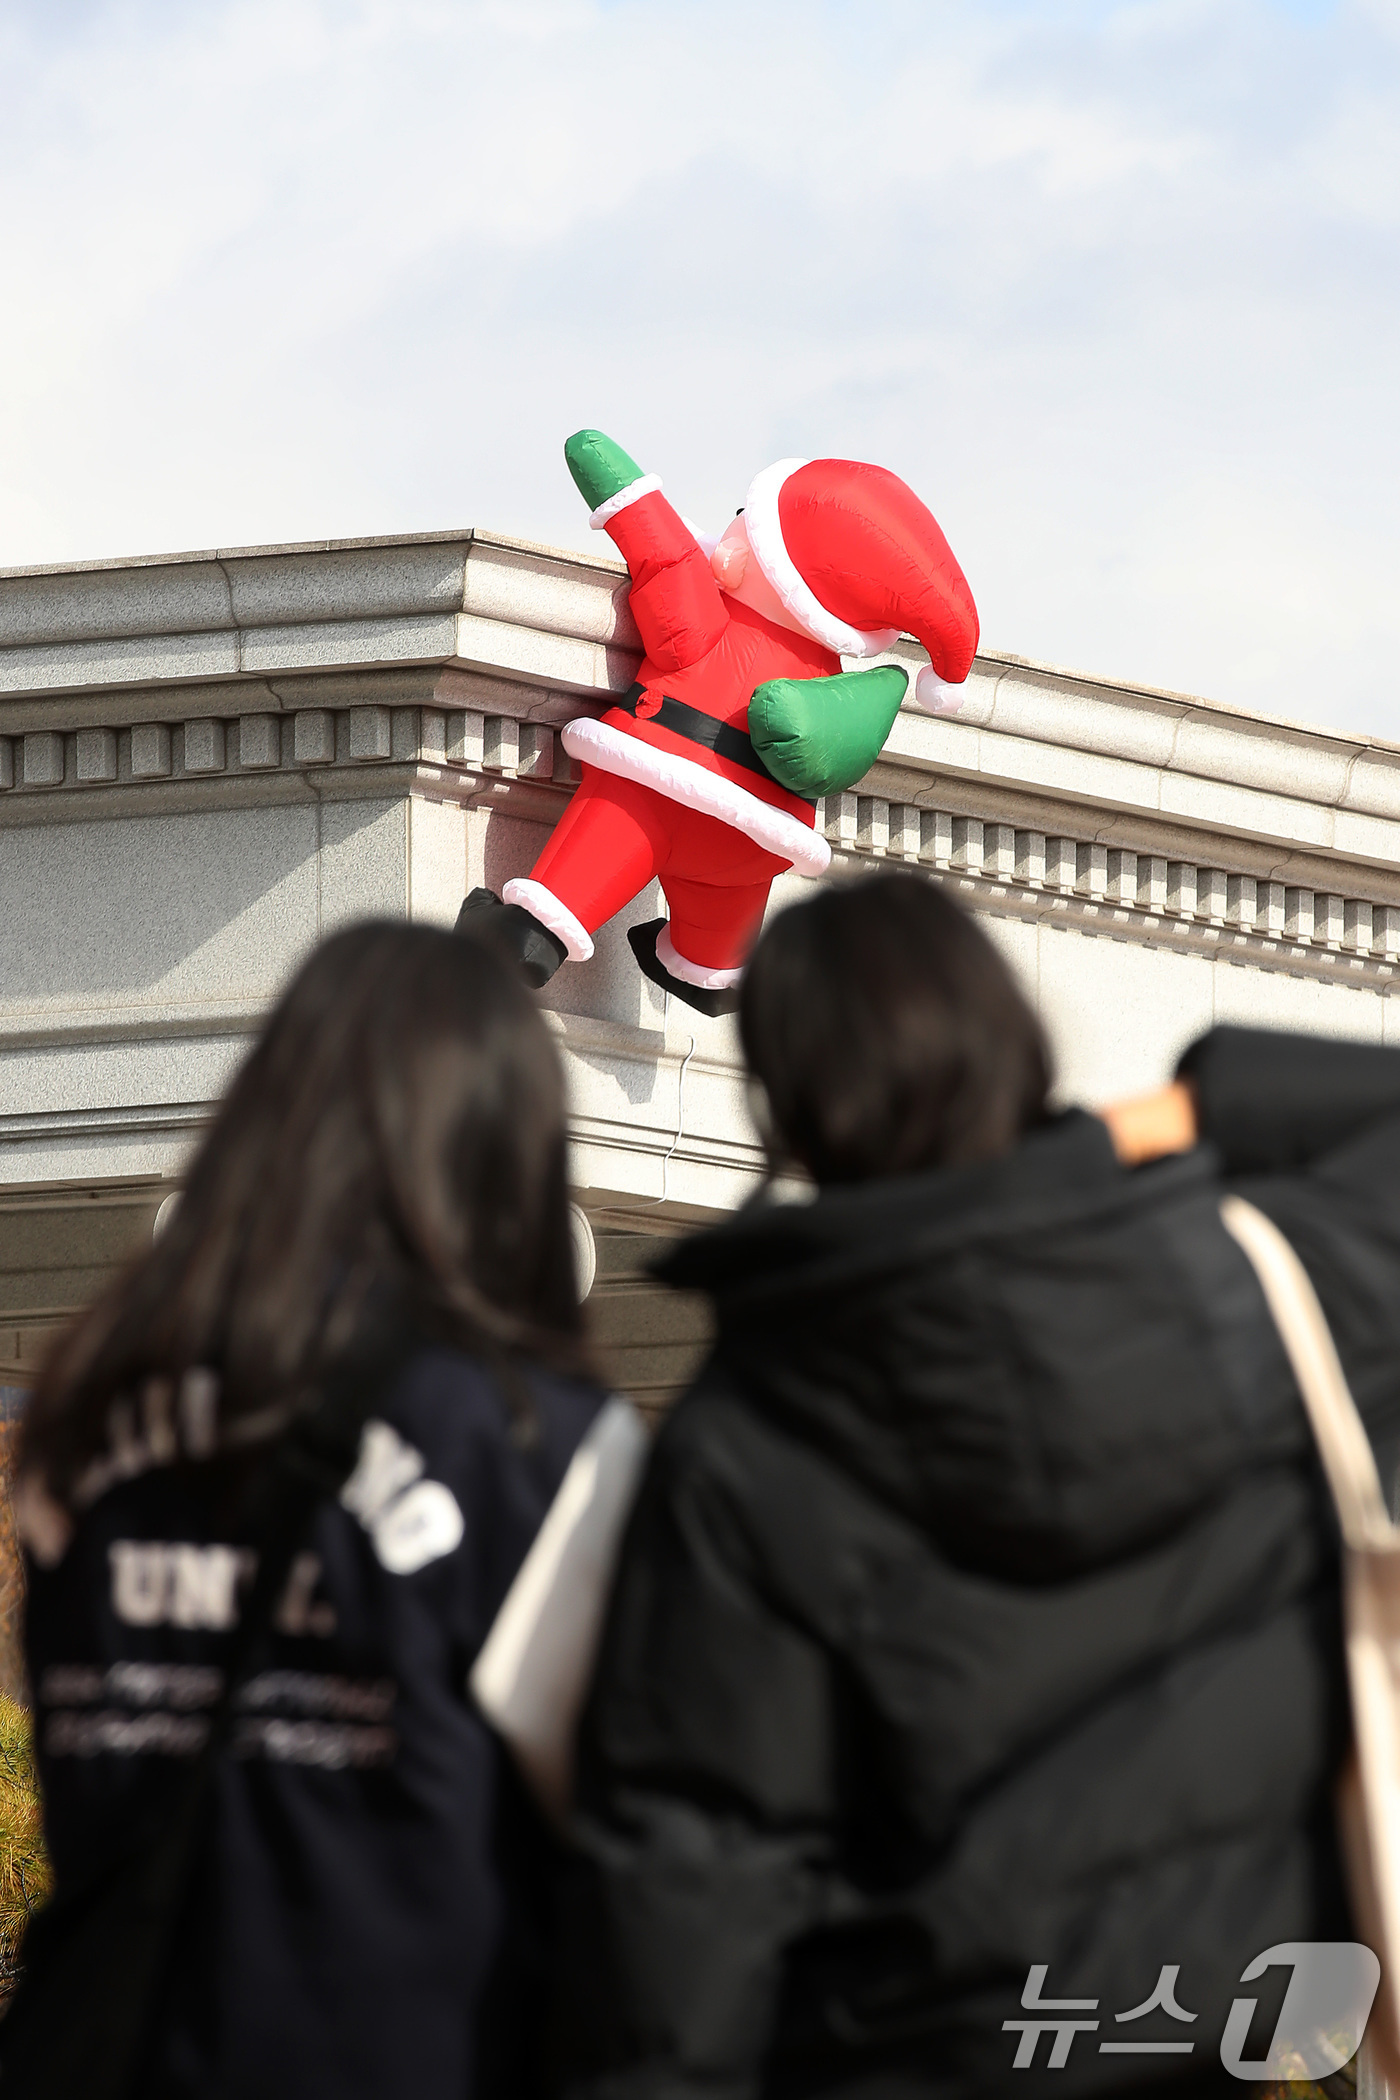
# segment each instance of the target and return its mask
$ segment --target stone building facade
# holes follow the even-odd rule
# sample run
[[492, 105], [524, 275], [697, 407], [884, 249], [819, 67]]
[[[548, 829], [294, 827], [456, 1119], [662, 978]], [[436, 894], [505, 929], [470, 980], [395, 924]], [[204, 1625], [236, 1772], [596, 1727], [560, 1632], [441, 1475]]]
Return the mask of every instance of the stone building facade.
[[[629, 685], [640, 653], [617, 563], [469, 533], [244, 550], [0, 573], [0, 1387], [27, 1383], [52, 1325], [89, 1296], [146, 1232], [271, 999], [317, 935], [368, 912], [451, 924], [466, 887], [527, 872], [574, 786], [557, 725]], [[1162, 1079], [1182, 1045], [1214, 1020], [1240, 1019], [1389, 1041], [1400, 1027], [1400, 748], [984, 654], [956, 719], [902, 711], [882, 759], [858, 788], [819, 809], [837, 879], [886, 859], [928, 871], [984, 914], [1048, 1023], [1064, 1098], [1097, 1100]], [[733, 1025], [676, 1005], [638, 974], [617, 921], [588, 965], [566, 964], [542, 996], [568, 1069], [573, 1106], [575, 1192], [595, 1242], [595, 1322], [615, 1380], [655, 1403], [676, 1388], [704, 1339], [701, 1310], [657, 1293], [643, 1266], [657, 1239], [729, 1210], [756, 1184], [761, 1156], [745, 1111]], [[658, 915], [652, 894], [631, 915]]]

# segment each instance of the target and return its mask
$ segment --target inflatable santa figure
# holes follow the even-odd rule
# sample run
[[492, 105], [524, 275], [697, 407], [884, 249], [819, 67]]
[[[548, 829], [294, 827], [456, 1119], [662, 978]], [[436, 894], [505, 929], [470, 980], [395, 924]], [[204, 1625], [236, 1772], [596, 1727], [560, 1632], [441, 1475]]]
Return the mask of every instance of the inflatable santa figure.
[[628, 933], [640, 966], [650, 979], [705, 1013], [729, 1012], [775, 876], [789, 868], [815, 876], [829, 864], [829, 847], [814, 827], [817, 799], [853, 786], [878, 757], [907, 687], [907, 673], [889, 664], [843, 675], [840, 659], [878, 656], [907, 630], [927, 648], [931, 663], [916, 680], [916, 699], [935, 712], [957, 705], [946, 689], [966, 679], [978, 641], [978, 618], [969, 588], [932, 514], [897, 476], [878, 467], [842, 460], [784, 460], [758, 474], [737, 517], [717, 542], [707, 544], [665, 499], [660, 483], [599, 431], [581, 431], [566, 443], [565, 458], [597, 528], [607, 531], [628, 564], [631, 608], [646, 651], [634, 686], [599, 718], [583, 716], [562, 729], [562, 745], [582, 766], [582, 782], [529, 877], [507, 882], [500, 898], [478, 889], [464, 903], [459, 928], [489, 912], [492, 937], [506, 940], [532, 985], [543, 985], [565, 959], [587, 960], [596, 930], [659, 877], [670, 916]]

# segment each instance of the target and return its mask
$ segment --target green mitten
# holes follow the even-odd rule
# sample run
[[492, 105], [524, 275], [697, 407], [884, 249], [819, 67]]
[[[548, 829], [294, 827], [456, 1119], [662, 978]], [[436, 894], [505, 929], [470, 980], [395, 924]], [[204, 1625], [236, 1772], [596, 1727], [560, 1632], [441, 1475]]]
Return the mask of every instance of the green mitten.
[[581, 430], [567, 439], [564, 449], [566, 463], [577, 488], [592, 511], [642, 476], [642, 470], [622, 448], [604, 434], [595, 430]]
[[887, 665], [864, 671], [800, 680], [772, 680], [756, 689], [749, 704], [748, 725], [752, 743], [772, 775], [789, 791], [811, 798], [842, 792], [859, 780], [877, 759], [897, 715], [908, 684], [907, 672], [896, 666]]

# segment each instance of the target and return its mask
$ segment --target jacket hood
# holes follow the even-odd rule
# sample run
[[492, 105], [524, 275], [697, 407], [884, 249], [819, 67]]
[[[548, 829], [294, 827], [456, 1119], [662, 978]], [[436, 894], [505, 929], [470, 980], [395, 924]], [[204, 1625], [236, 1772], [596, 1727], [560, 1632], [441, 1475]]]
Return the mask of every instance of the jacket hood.
[[1116, 1553], [1220, 1490], [1247, 1459], [1258, 1460], [1261, 1429], [1283, 1449], [1297, 1450], [1302, 1423], [1280, 1350], [1247, 1264], [1219, 1222], [1217, 1159], [1209, 1147], [1147, 1169], [1123, 1171], [1100, 1119], [1075, 1110], [1054, 1119], [997, 1162], [822, 1192], [807, 1205], [757, 1201], [724, 1225], [679, 1244], [655, 1268], [662, 1281], [711, 1296], [719, 1330], [711, 1373], [809, 1441], [966, 1561], [1050, 1576]]

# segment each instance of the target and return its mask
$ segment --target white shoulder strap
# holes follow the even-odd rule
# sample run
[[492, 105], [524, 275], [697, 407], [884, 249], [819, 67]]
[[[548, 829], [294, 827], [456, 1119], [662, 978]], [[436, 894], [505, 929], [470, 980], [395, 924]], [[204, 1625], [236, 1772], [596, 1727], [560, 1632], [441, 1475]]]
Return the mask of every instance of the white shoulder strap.
[[1389, 1517], [1369, 1439], [1353, 1399], [1324, 1313], [1305, 1269], [1285, 1235], [1253, 1205], [1232, 1194], [1221, 1201], [1221, 1218], [1254, 1267], [1300, 1389], [1347, 1546], [1359, 1551], [1393, 1541], [1397, 1535]]
[[588, 1690], [624, 1530], [644, 1470], [649, 1440], [639, 1412], [625, 1400], [614, 1396], [604, 1404], [574, 1455], [553, 1502], [479, 1652], [468, 1681], [479, 1708], [504, 1739], [545, 1807], [562, 1821], [567, 1815], [572, 1788], [574, 1736]]

